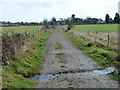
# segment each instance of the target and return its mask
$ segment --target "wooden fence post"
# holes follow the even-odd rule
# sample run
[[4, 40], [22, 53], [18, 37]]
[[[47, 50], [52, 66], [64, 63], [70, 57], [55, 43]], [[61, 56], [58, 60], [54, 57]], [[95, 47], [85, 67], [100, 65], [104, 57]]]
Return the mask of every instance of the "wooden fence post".
[[39, 28], [38, 30], [38, 35], [39, 33]]
[[29, 32], [29, 40], [30, 38], [30, 30]]
[[108, 37], [108, 49], [109, 47], [109, 34], [107, 35]]
[[95, 43], [97, 43], [97, 33], [96, 31]]
[[33, 29], [33, 39], [34, 37], [35, 31]]
[[89, 30], [88, 32], [88, 40], [89, 38]]

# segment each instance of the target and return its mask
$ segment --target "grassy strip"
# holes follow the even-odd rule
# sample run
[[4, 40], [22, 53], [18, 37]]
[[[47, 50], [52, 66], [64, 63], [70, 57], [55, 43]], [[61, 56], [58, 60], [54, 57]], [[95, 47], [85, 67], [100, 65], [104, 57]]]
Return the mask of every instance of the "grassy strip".
[[[65, 32], [64, 28], [63, 30], [68, 38], [70, 39], [74, 46], [75, 46], [79, 49], [84, 51], [84, 53], [90, 56], [93, 60], [97, 61], [99, 65], [104, 67], [104, 68], [110, 65], [113, 66], [120, 66], [120, 63], [119, 58], [120, 60], [118, 53], [108, 48], [100, 43], [97, 43], [91, 42], [87, 39], [84, 37], [82, 37], [76, 36], [69, 32]], [[116, 79], [119, 80], [120, 80], [120, 71], [119, 73], [115, 73]]]
[[46, 33], [42, 33], [36, 36], [35, 37], [32, 41], [32, 44], [29, 49], [24, 52], [25, 53], [20, 53], [17, 55], [16, 55], [15, 59], [12, 63], [7, 66], [3, 67], [2, 71], [2, 75], [3, 83], [2, 82], [3, 88], [34, 88], [34, 87], [36, 83], [36, 82], [27, 78], [24, 78], [30, 76], [37, 74], [42, 68], [42, 64], [44, 63], [44, 56], [42, 52], [44, 51], [44, 46], [45, 48], [46, 43], [49, 38], [51, 34], [54, 30], [52, 30]]

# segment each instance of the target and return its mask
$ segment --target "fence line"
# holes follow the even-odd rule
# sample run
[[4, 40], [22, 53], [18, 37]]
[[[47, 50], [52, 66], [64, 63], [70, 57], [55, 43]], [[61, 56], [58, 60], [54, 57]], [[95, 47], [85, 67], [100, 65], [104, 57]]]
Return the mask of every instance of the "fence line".
[[40, 28], [39, 30], [33, 30], [31, 33], [29, 30], [29, 33], [26, 29], [26, 32], [20, 33], [16, 33], [12, 32], [9, 36], [9, 34], [3, 34], [2, 37], [2, 66], [9, 64], [12, 60], [14, 60], [15, 55], [17, 51], [21, 49], [25, 44], [26, 46], [27, 41], [28, 42], [35, 37], [35, 35], [42, 33], [41, 32]]
[[[107, 34], [109, 35], [105, 35], [107, 36], [107, 40], [104, 42], [107, 42], [106, 46], [109, 48], [111, 48], [110, 43], [113, 44], [115, 43], [112, 43], [113, 41], [113, 39], [111, 43], [110, 40], [111, 38], [112, 40], [112, 36], [110, 39], [110, 34]], [[95, 38], [93, 34], [92, 36], [95, 43], [99, 42], [102, 43], [103, 41], [101, 39], [102, 42], [100, 42], [99, 38], [100, 39], [98, 34], [100, 33], [96, 32], [95, 34]], [[88, 39], [91, 40], [90, 33], [94, 33], [89, 31], [88, 32]], [[102, 39], [105, 37], [101, 38]], [[85, 37], [86, 37], [86, 36], [85, 35]], [[117, 42], [116, 41], [116, 43], [117, 43]]]
[[118, 39], [117, 35], [119, 34], [115, 33], [111, 33], [107, 34], [107, 33], [96, 32], [92, 32], [88, 31], [89, 32], [84, 32], [70, 31], [73, 33], [78, 36], [81, 36], [85, 38], [85, 40], [87, 40], [97, 43], [98, 42], [111, 49], [118, 50]]

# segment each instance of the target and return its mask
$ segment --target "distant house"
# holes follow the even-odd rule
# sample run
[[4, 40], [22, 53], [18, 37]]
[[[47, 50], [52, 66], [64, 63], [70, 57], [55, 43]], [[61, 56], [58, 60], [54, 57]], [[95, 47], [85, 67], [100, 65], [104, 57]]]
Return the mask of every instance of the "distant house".
[[104, 24], [105, 23], [102, 19], [98, 19], [97, 24]]

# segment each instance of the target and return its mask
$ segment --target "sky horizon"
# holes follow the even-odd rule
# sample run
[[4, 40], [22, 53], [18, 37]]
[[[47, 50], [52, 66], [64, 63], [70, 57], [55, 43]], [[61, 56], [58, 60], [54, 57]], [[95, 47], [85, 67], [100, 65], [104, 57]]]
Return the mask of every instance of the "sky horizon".
[[118, 4], [119, 0], [85, 0], [29, 0], [29, 2], [26, 0], [1, 0], [0, 3], [0, 20], [2, 21], [19, 22], [23, 21], [24, 22], [42, 22], [45, 18], [49, 20], [54, 16], [58, 20], [60, 18], [64, 18], [71, 17], [72, 14], [75, 14], [75, 17], [78, 18], [82, 18], [84, 19], [89, 16], [89, 17], [96, 18], [100, 18], [104, 20], [105, 20], [105, 15], [108, 14], [109, 14], [112, 19], [114, 18], [116, 12], [117, 14], [118, 12]]

